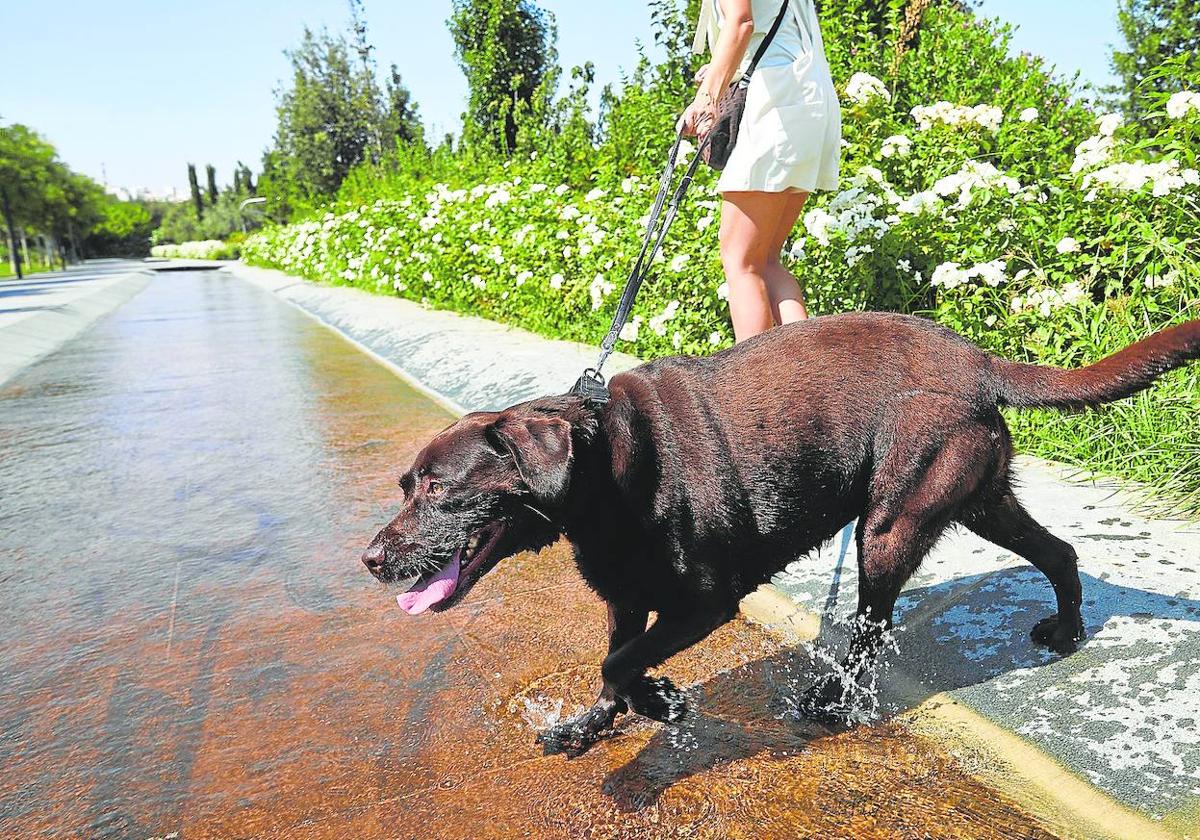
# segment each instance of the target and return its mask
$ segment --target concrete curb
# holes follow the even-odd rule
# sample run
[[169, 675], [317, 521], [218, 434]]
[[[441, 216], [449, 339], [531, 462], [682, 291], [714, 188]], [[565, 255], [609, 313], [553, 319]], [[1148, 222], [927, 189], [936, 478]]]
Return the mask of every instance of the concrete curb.
[[[40, 359], [55, 351], [80, 334], [100, 318], [114, 310], [145, 288], [153, 274], [150, 269], [131, 266], [129, 271], [96, 281], [87, 290], [47, 309], [32, 312], [10, 323], [0, 325], [0, 386]], [[66, 275], [50, 275], [57, 278]], [[11, 281], [15, 284], [23, 281]]]

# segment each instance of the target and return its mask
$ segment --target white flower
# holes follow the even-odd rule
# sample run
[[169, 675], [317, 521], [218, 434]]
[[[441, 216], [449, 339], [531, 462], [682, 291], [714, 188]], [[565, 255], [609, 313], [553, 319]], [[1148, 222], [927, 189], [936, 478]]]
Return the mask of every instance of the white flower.
[[933, 192], [940, 196], [948, 197], [956, 193], [958, 194], [957, 208], [964, 209], [971, 204], [976, 190], [986, 190], [999, 187], [1014, 195], [1021, 191], [1022, 187], [1017, 180], [1001, 173], [992, 163], [967, 160], [958, 172], [939, 179], [933, 186]]
[[932, 286], [951, 289], [963, 284], [967, 279], [958, 262], [948, 262], [938, 265], [934, 270], [930, 282]]
[[1056, 245], [1056, 251], [1060, 254], [1076, 253], [1080, 251], [1081, 247], [1078, 240], [1068, 236], [1061, 239]]
[[1115, 144], [1113, 138], [1101, 135], [1096, 135], [1085, 140], [1076, 147], [1074, 161], [1071, 168], [1072, 173], [1093, 169], [1105, 163], [1110, 157]]
[[1114, 164], [1092, 172], [1085, 176], [1083, 183], [1084, 188], [1097, 184], [1121, 191], [1134, 192], [1139, 191], [1148, 184], [1152, 184], [1152, 193], [1156, 196], [1165, 196], [1176, 190], [1200, 184], [1200, 171], [1193, 169], [1180, 170], [1178, 160], [1169, 159], [1153, 163], [1137, 161]]
[[560, 218], [567, 220], [571, 220], [579, 217], [582, 213], [573, 205], [566, 205], [560, 212]]
[[881, 156], [885, 158], [900, 157], [905, 157], [910, 153], [912, 145], [912, 140], [906, 135], [899, 134], [891, 136], [883, 140], [880, 152]]
[[961, 106], [945, 101], [941, 101], [929, 106], [916, 106], [910, 112], [912, 117], [916, 120], [921, 131], [927, 131], [936, 123], [942, 123], [950, 127], [967, 126], [974, 124], [993, 132], [998, 131], [1003, 118], [1003, 112], [996, 106], [981, 104], [974, 106]]
[[672, 259], [670, 263], [670, 268], [672, 272], [679, 273], [690, 259], [690, 256], [686, 254], [679, 254]]
[[606, 280], [602, 274], [596, 274], [593, 280], [589, 286], [589, 293], [591, 298], [592, 310], [596, 311], [602, 306], [604, 298], [614, 290], [614, 285]]
[[533, 273], [527, 270], [521, 272], [516, 276], [515, 281], [518, 287], [522, 286], [526, 282], [533, 277]]
[[709, 335], [709, 343], [714, 346], [719, 345], [722, 340], [722, 336], [720, 332], [715, 331]]
[[921, 191], [898, 203], [897, 208], [900, 213], [910, 215], [919, 215], [927, 210], [935, 210], [941, 206], [941, 201], [938, 195], [932, 191]]
[[853, 74], [846, 86], [846, 97], [851, 101], [858, 104], [862, 104], [874, 98], [880, 98], [886, 101], [891, 101], [891, 95], [886, 86], [881, 80], [869, 74], [862, 72], [858, 72]]
[[482, 277], [478, 275], [474, 275], [470, 278], [470, 282], [478, 289], [482, 290], [486, 288], [486, 284]]
[[1030, 107], [1023, 110], [1018, 117], [1019, 121], [1026, 123], [1034, 122], [1038, 120], [1040, 116], [1038, 108]]
[[1006, 280], [1005, 267], [1005, 262], [1002, 258], [987, 263], [977, 264], [964, 274], [967, 279], [977, 277], [991, 287], [998, 287]]
[[1107, 113], [1097, 117], [1098, 131], [1099, 135], [1106, 137], [1112, 137], [1116, 131], [1124, 122], [1124, 118], [1120, 114], [1114, 113]]
[[681, 140], [679, 148], [679, 154], [676, 162], [676, 166], [682, 166], [686, 164], [686, 159], [694, 152], [695, 148], [688, 140]]
[[565, 184], [561, 184], [555, 187], [553, 191], [556, 196], [562, 196], [569, 190], [569, 186]]
[[505, 188], [499, 188], [489, 196], [485, 202], [485, 207], [491, 208], [501, 204], [507, 204], [511, 199], [511, 195]]
[[679, 331], [675, 331], [672, 337], [672, 345], [675, 350], [680, 350], [682, 343], [682, 333]]
[[628, 193], [632, 191], [638, 182], [640, 180], [635, 176], [623, 178], [621, 185], [622, 192]]
[[700, 218], [697, 223], [697, 231], [703, 231], [714, 222], [714, 217], [711, 215], [707, 215]]
[[549, 283], [550, 287], [554, 289], [561, 289], [565, 280], [564, 276], [560, 273], [556, 273], [551, 276]]
[[599, 188], [594, 188], [585, 195], [585, 201], [590, 202], [596, 201], [606, 195], [606, 191]]
[[728, 282], [723, 282], [718, 288], [716, 294], [719, 300], [729, 300], [729, 287]]
[[649, 319], [648, 324], [654, 333], [663, 337], [666, 333], [666, 323], [674, 318], [679, 308], [680, 304], [679, 300], [673, 300], [668, 303], [662, 313]]
[[1168, 116], [1173, 119], [1182, 119], [1192, 110], [1200, 112], [1200, 92], [1192, 91], [1180, 91], [1171, 95], [1166, 105], [1166, 111]]
[[833, 220], [829, 213], [819, 208], [814, 208], [805, 215], [804, 222], [806, 230], [820, 244], [827, 247], [830, 243], [829, 236], [829, 226]]
[[636, 342], [638, 337], [640, 323], [642, 319], [640, 315], [635, 315], [632, 320], [624, 324], [619, 333], [619, 338], [624, 341], [631, 342]]

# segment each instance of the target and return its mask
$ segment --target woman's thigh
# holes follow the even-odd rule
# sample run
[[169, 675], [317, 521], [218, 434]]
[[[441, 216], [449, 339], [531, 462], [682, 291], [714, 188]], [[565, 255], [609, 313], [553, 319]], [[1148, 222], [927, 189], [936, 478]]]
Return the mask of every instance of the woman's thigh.
[[769, 246], [768, 257], [778, 257], [793, 229], [802, 211], [808, 196], [806, 192], [793, 191], [784, 193], [787, 198], [786, 204], [782, 208], [775, 231], [773, 232]]
[[778, 231], [785, 218], [791, 213], [790, 229], [803, 204], [802, 199], [793, 212], [789, 206], [795, 202], [794, 193], [742, 192], [725, 192], [723, 197], [719, 238], [722, 260], [727, 269], [762, 269], [772, 255], [772, 247]]

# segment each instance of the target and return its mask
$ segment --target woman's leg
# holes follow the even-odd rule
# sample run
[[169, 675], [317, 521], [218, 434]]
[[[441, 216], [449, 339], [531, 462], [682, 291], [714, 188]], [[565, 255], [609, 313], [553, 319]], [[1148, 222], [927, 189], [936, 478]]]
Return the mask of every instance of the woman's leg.
[[774, 318], [777, 323], [784, 324], [808, 318], [808, 314], [801, 287], [795, 277], [782, 263], [780, 257], [783, 247], [803, 209], [808, 193], [800, 192], [787, 192], [788, 201], [778, 221], [778, 225], [772, 237], [768, 253], [765, 278]]
[[729, 290], [730, 311], [736, 340], [741, 342], [768, 329], [777, 323], [767, 276], [772, 245], [792, 199], [792, 193], [728, 192], [723, 195], [720, 229], [720, 254]]

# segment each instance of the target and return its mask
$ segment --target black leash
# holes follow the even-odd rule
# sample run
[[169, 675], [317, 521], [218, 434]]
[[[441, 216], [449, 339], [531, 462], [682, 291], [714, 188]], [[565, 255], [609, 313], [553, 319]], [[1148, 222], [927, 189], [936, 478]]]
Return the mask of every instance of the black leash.
[[605, 378], [601, 372], [603, 365], [614, 349], [621, 332], [631, 312], [637, 295], [676, 215], [701, 159], [699, 147], [673, 192], [671, 188], [683, 136], [678, 134], [670, 150], [666, 165], [660, 177], [660, 186], [648, 219], [640, 251], [624, 287], [609, 331], [602, 342], [599, 357], [594, 367], [587, 368], [568, 393], [598, 405], [607, 403], [610, 397]]

